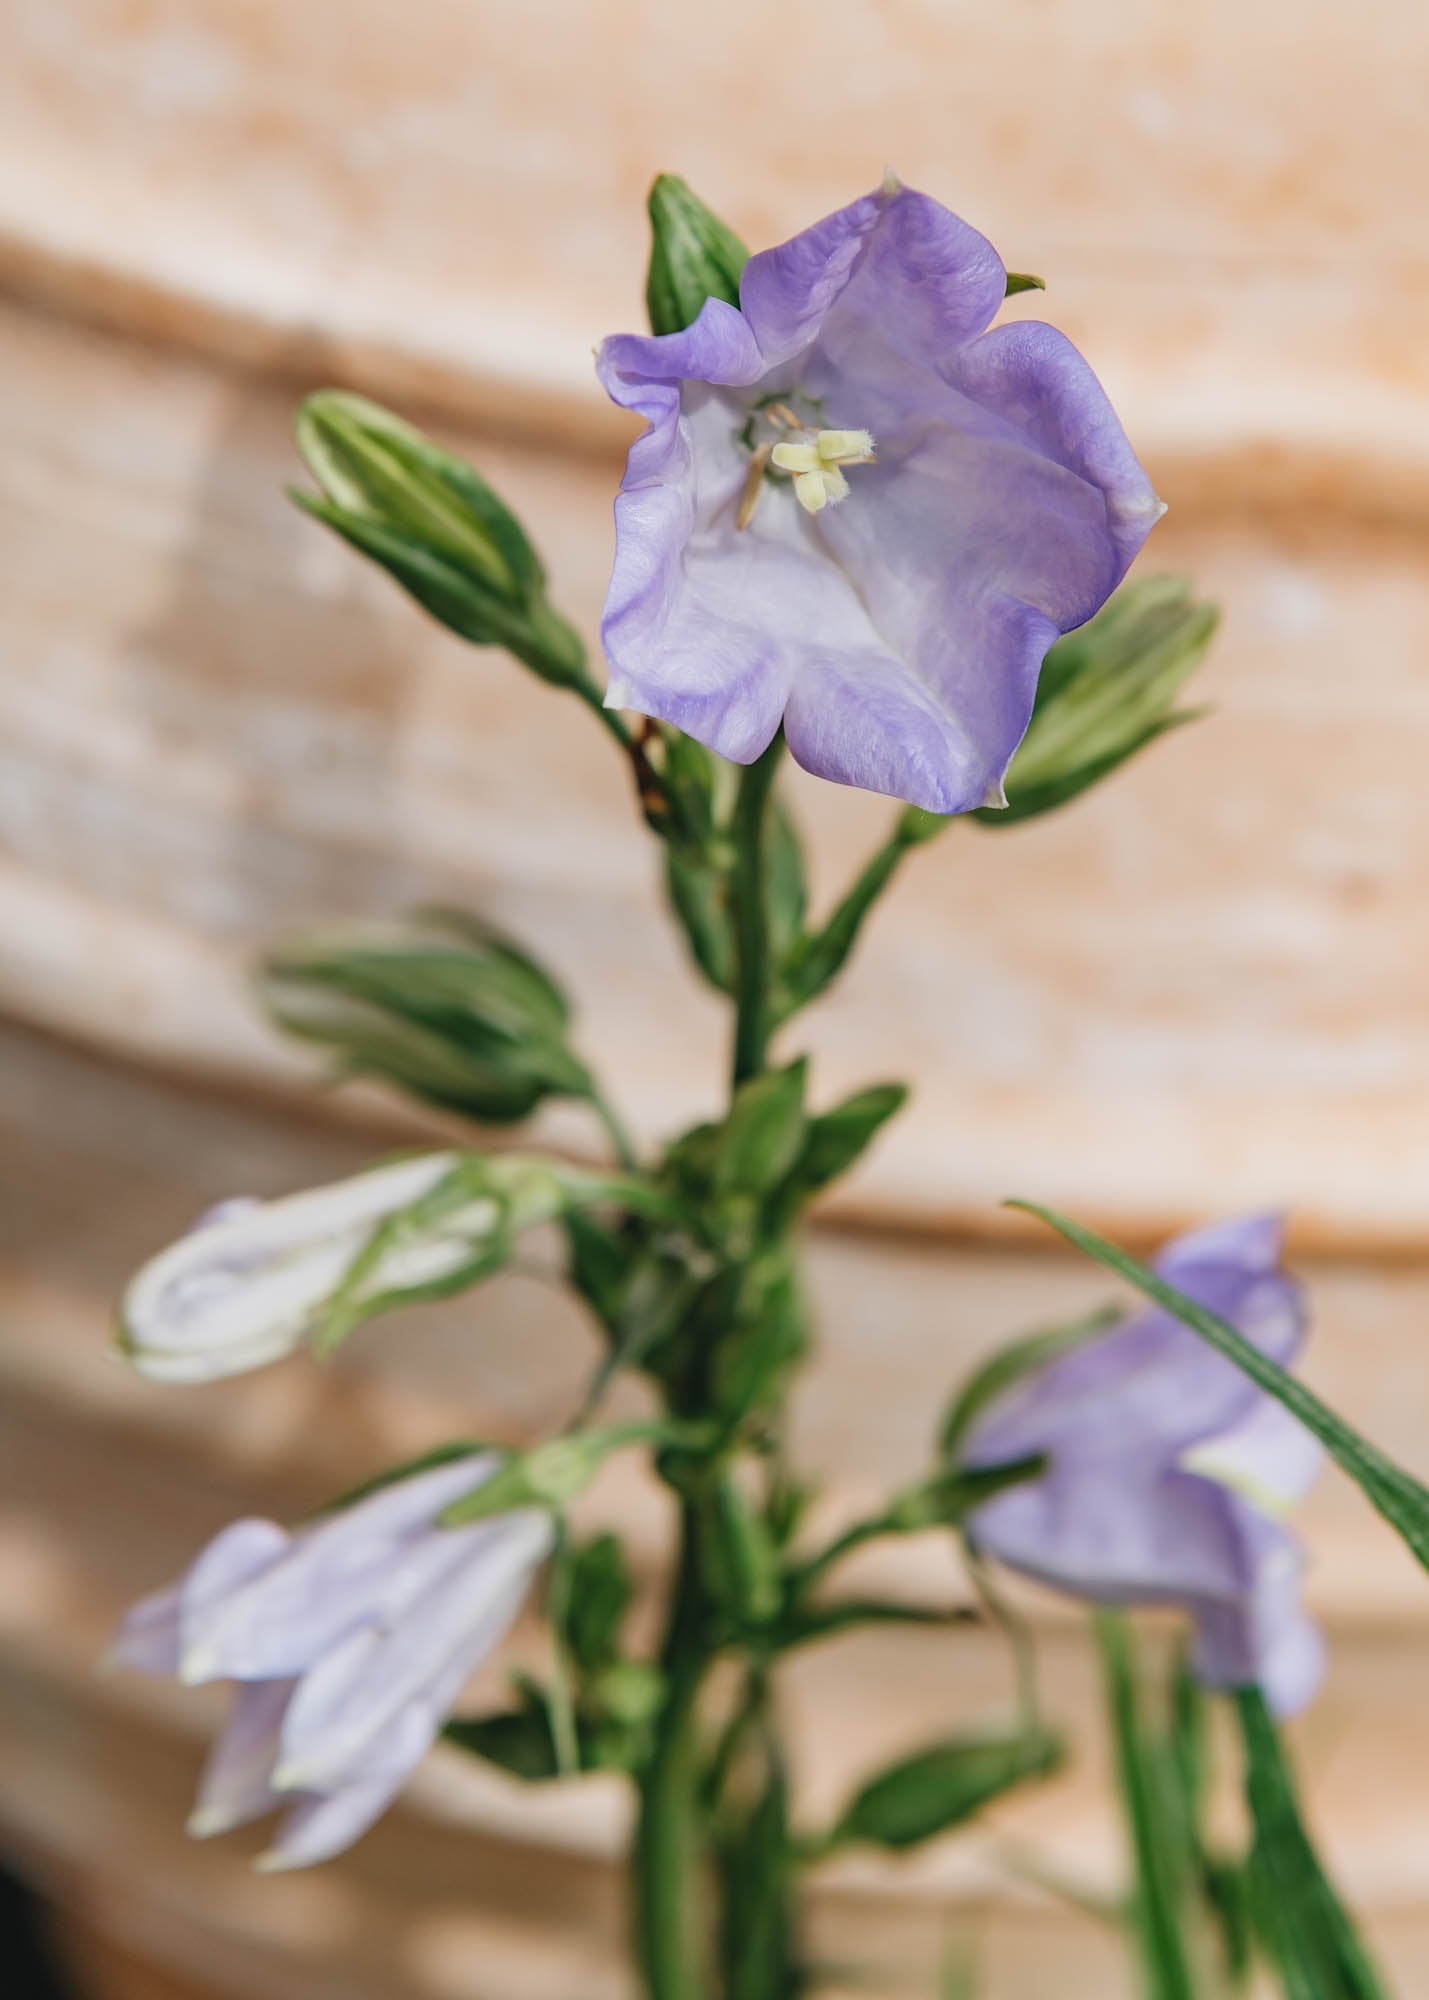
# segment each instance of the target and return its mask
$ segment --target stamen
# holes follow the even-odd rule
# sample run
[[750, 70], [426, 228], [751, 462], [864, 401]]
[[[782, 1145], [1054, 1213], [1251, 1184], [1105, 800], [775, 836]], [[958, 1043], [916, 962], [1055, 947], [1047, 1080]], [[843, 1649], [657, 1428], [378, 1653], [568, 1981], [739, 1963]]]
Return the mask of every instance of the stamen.
[[735, 526], [739, 531], [747, 528], [754, 514], [763, 485], [765, 471], [771, 457], [771, 448], [767, 443], [760, 445], [752, 452], [744, 486], [736, 514]]
[[800, 505], [813, 514], [848, 497], [850, 489], [841, 467], [876, 463], [873, 435], [865, 429], [823, 429], [811, 441], [792, 442], [782, 441], [774, 445], [769, 459], [776, 468], [794, 474], [794, 493]]

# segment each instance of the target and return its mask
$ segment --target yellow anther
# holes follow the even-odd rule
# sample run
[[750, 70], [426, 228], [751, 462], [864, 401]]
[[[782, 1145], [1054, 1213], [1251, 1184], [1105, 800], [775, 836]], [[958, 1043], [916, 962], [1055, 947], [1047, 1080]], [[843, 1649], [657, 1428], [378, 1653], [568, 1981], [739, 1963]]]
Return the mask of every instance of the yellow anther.
[[822, 470], [824, 462], [815, 444], [779, 442], [772, 449], [772, 463], [779, 468], [796, 474], [816, 473]]
[[874, 440], [871, 433], [865, 429], [825, 429], [816, 434], [815, 446], [819, 457], [828, 464], [874, 462]]
[[850, 489], [841, 466], [876, 463], [873, 436], [865, 429], [819, 430], [813, 440], [781, 441], [773, 446], [770, 459], [774, 467], [794, 475], [794, 493], [800, 505], [813, 514], [846, 498]]
[[832, 496], [829, 490], [827, 472], [810, 470], [799, 474], [794, 481], [795, 496], [802, 507], [811, 514], [822, 510]]

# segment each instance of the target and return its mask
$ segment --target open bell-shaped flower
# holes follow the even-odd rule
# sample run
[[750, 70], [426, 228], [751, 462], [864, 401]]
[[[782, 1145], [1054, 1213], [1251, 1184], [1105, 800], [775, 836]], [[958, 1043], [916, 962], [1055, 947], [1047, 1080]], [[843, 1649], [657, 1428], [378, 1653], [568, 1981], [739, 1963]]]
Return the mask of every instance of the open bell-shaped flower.
[[1030, 320], [987, 330], [1006, 292], [1006, 271], [989, 242], [936, 202], [892, 180], [743, 267], [738, 307], [711, 297], [691, 326], [659, 337], [613, 336], [599, 350], [599, 376], [614, 401], [643, 418], [616, 505], [616, 558], [603, 623], [611, 703], [663, 718], [735, 762], [752, 762], [783, 726], [794, 757], [810, 771], [946, 814], [1002, 802], [1002, 777], [1029, 721], [1042, 658], [1054, 638], [1089, 619], [1112, 592], [1162, 510], [1095, 376], [1061, 333]]
[[[1154, 1308], [1071, 1350], [1018, 1384], [974, 1426], [961, 1457], [971, 1467], [1043, 1455], [1046, 1472], [995, 1496], [968, 1518], [968, 1532], [978, 1547], [1041, 1581], [1079, 1597], [1109, 1605], [1176, 1604], [1190, 1611], [1197, 1631], [1191, 1665], [1206, 1683], [1224, 1688], [1257, 1683], [1278, 1713], [1291, 1714], [1312, 1698], [1323, 1672], [1323, 1641], [1300, 1607], [1303, 1550], [1282, 1516], [1304, 1495], [1320, 1466], [1322, 1449], [1298, 1421], [1173, 1316]], [[1283, 1367], [1293, 1360], [1304, 1331], [1300, 1289], [1280, 1268], [1281, 1226], [1274, 1217], [1256, 1217], [1192, 1232], [1167, 1245], [1155, 1267], [1169, 1283], [1229, 1321]]]
[[355, 1841], [386, 1808], [435, 1738], [467, 1679], [503, 1639], [553, 1541], [551, 1518], [539, 1508], [521, 1508], [454, 1529], [438, 1525], [440, 1515], [496, 1473], [500, 1460], [474, 1452], [398, 1480], [295, 1534], [261, 1518], [237, 1521], [209, 1543], [180, 1582], [132, 1609], [112, 1650], [113, 1663], [194, 1683], [225, 1678], [241, 1684], [231, 1719], [208, 1759], [190, 1829], [197, 1837], [220, 1833], [280, 1808], [284, 1813], [276, 1841], [258, 1866], [287, 1869], [327, 1859]]

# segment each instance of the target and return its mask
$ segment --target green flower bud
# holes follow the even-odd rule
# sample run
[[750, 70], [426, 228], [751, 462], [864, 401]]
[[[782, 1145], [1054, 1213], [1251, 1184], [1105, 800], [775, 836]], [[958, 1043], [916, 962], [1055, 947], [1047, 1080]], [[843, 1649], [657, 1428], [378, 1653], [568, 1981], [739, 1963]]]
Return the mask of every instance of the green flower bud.
[[1218, 621], [1216, 607], [1194, 601], [1184, 580], [1164, 576], [1126, 587], [1089, 623], [1055, 643], [1044, 662], [1032, 719], [1006, 778], [1007, 807], [976, 810], [970, 817], [987, 826], [1005, 827], [1056, 808], [1089, 788], [1158, 736], [1201, 713], [1173, 708], [1179, 689], [1203, 659]]
[[660, 174], [653, 183], [647, 203], [653, 237], [646, 286], [647, 311], [653, 333], [674, 333], [693, 323], [710, 296], [738, 305], [740, 275], [750, 253], [737, 236], [707, 208], [678, 175]]
[[503, 645], [543, 678], [568, 687], [585, 676], [580, 638], [548, 605], [542, 566], [516, 517], [470, 466], [379, 406], [353, 394], [327, 389], [310, 396], [300, 408], [296, 431], [300, 451], [322, 490], [319, 496], [294, 491], [294, 501], [380, 565], [440, 622], [472, 643]]
[[344, 1072], [384, 1078], [425, 1101], [491, 1124], [521, 1120], [548, 1096], [590, 1096], [590, 1074], [567, 1045], [568, 1008], [559, 988], [534, 961], [494, 930], [461, 913], [422, 910], [393, 925], [331, 929], [309, 934], [275, 950], [262, 965], [258, 980], [260, 995], [279, 1027], [328, 1048]]

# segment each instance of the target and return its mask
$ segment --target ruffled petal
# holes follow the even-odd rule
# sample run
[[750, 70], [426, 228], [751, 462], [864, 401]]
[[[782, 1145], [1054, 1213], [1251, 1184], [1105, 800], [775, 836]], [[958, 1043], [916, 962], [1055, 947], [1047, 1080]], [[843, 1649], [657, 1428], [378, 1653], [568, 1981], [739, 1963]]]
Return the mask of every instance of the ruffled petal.
[[741, 305], [769, 370], [791, 362], [816, 341], [838, 343], [847, 359], [856, 358], [868, 329], [875, 329], [884, 356], [891, 352], [914, 367], [936, 369], [951, 351], [987, 327], [1005, 294], [1005, 267], [987, 239], [929, 196], [891, 181], [787, 241], [750, 258], [741, 277]]
[[1277, 1518], [1291, 1511], [1308, 1493], [1325, 1461], [1325, 1450], [1318, 1441], [1283, 1405], [1263, 1396], [1234, 1428], [1202, 1440], [1180, 1456], [1182, 1468], [1222, 1485], [1235, 1492], [1264, 1514]]
[[[1042, 322], [1022, 321], [1001, 326], [966, 346], [945, 366], [948, 379], [966, 396], [1011, 422], [1037, 450], [1078, 477], [1103, 499], [1106, 533], [1116, 556], [1107, 594], [1125, 572], [1164, 510], [1130, 445], [1103, 388], [1085, 359], [1063, 334]], [[1072, 622], [1082, 622], [1098, 608], [1100, 598]]]
[[1063, 1591], [1097, 1603], [1128, 1604], [1235, 1600], [1245, 1587], [1242, 1553], [1230, 1497], [1207, 1482], [1174, 1472], [1159, 1478], [1131, 1478], [1114, 1455], [1102, 1461], [1053, 1466], [1045, 1477], [1006, 1490], [972, 1514], [968, 1526], [975, 1543], [1007, 1564]]

